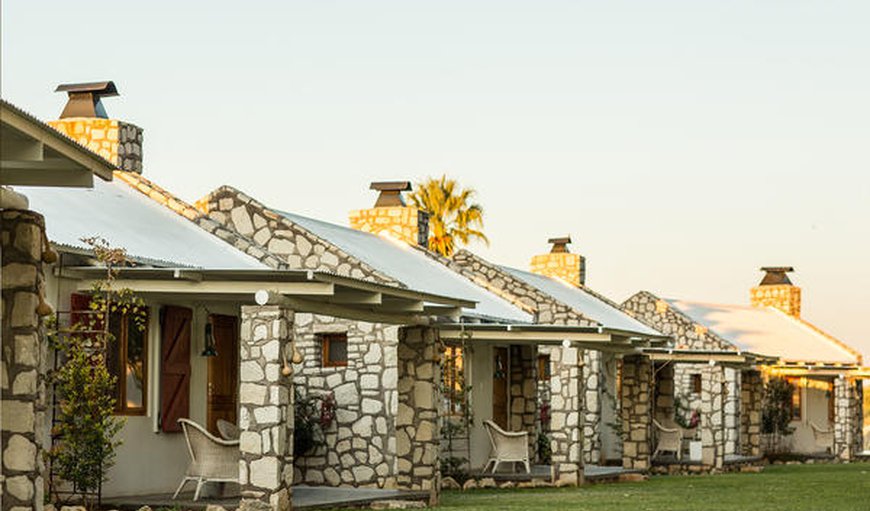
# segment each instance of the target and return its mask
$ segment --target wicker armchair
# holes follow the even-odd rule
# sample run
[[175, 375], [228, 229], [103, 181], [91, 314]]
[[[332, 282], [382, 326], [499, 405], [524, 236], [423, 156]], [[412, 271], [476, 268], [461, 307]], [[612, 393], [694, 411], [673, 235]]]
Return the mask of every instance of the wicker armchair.
[[678, 461], [682, 459], [682, 442], [684, 433], [683, 429], [678, 426], [670, 427], [663, 426], [659, 421], [654, 419], [653, 421], [657, 434], [657, 443], [656, 448], [652, 456], [653, 459], [663, 452], [674, 452]]
[[189, 480], [198, 481], [194, 496], [194, 501], [198, 500], [204, 482], [239, 482], [239, 469], [240, 453], [238, 440], [226, 440], [215, 437], [198, 424], [188, 419], [183, 418], [178, 420], [182, 428], [188, 448], [191, 459], [181, 483], [173, 496], [174, 500]]
[[815, 442], [818, 446], [825, 448], [827, 452], [833, 452], [834, 436], [833, 429], [823, 429], [813, 422], [809, 422], [813, 431]]
[[529, 457], [529, 433], [525, 431], [521, 432], [508, 432], [501, 429], [498, 425], [488, 419], [483, 423], [490, 439], [492, 448], [490, 458], [487, 462], [483, 470], [485, 473], [490, 464], [493, 464], [492, 472], [495, 473], [500, 463], [506, 462], [513, 463], [519, 462], [524, 464], [527, 473], [531, 473]]
[[223, 419], [218, 419], [216, 422], [216, 426], [219, 433], [221, 437], [225, 440], [239, 440], [240, 436], [240, 428], [236, 425], [230, 422]]

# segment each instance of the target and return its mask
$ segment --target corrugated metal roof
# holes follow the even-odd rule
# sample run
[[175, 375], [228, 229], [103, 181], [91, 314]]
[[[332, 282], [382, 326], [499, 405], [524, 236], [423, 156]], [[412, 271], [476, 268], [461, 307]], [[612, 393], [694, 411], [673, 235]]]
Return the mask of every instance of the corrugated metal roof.
[[792, 317], [772, 307], [763, 308], [750, 306], [713, 304], [666, 299], [668, 303], [697, 323], [707, 327], [713, 332], [735, 345], [737, 349], [777, 356], [788, 362], [800, 362], [857, 363], [856, 355], [836, 341], [827, 337], [802, 321]]
[[368, 233], [290, 213], [278, 211], [286, 218], [364, 262], [379, 271], [397, 280], [412, 289], [423, 290], [436, 294], [461, 298], [477, 302], [476, 309], [464, 311], [464, 315], [489, 319], [531, 323], [534, 317], [507, 301], [477, 285], [410, 246]]
[[131, 257], [155, 261], [165, 261], [174, 265], [221, 269], [264, 268], [263, 264], [170, 210], [131, 188], [126, 183], [95, 180], [93, 189], [26, 187], [15, 187], [29, 198], [31, 208], [45, 216], [47, 236], [55, 244], [85, 249], [89, 248], [80, 238], [96, 236], [103, 237], [113, 246], [125, 248]]
[[506, 271], [523, 281], [559, 301], [571, 307], [584, 316], [599, 323], [606, 328], [625, 330], [653, 336], [661, 336], [662, 334], [633, 318], [619, 309], [579, 287], [573, 286], [553, 278], [509, 267], [501, 267]]

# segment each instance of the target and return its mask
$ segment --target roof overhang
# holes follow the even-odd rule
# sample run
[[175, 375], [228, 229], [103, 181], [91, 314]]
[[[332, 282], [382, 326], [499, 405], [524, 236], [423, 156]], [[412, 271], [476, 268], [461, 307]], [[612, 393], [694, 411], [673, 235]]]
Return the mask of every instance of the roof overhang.
[[780, 363], [770, 364], [766, 369], [769, 374], [776, 376], [815, 377], [838, 377], [842, 376], [858, 378], [870, 378], [870, 368], [866, 367], [862, 367], [855, 364], [837, 363], [792, 363], [778, 362]]
[[604, 327], [593, 327], [528, 324], [460, 323], [438, 324], [441, 339], [449, 341], [465, 341], [474, 344], [490, 343], [496, 344], [565, 345], [567, 342], [570, 346], [617, 353], [632, 353], [643, 347], [662, 342], [663, 339], [653, 338], [622, 330], [608, 329]]
[[22, 110], [7, 102], [0, 100], [0, 185], [72, 187], [92, 188], [94, 174], [107, 181], [111, 180], [116, 166]]
[[713, 363], [731, 366], [747, 367], [776, 361], [776, 358], [750, 352], [727, 350], [699, 350], [652, 347], [643, 349], [644, 354], [653, 361], [693, 364]]
[[[123, 268], [118, 270], [115, 277], [118, 287], [126, 288], [141, 296], [179, 296], [199, 300], [229, 300], [254, 304], [256, 293], [266, 294], [268, 303], [285, 305], [299, 312], [307, 312], [362, 321], [396, 324], [431, 324], [434, 318], [459, 318], [462, 308], [474, 309], [475, 302], [313, 271], [300, 270], [242, 269], [227, 270], [178, 268]], [[59, 276], [78, 280], [77, 289], [83, 291], [92, 290], [94, 284], [106, 278], [106, 269], [102, 267], [72, 267], [61, 270]]]

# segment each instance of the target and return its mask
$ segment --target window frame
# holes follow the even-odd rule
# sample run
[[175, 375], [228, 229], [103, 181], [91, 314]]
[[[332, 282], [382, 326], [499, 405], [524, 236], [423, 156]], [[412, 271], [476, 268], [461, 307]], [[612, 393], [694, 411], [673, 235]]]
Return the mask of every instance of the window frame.
[[703, 384], [702, 375], [699, 373], [693, 373], [689, 376], [691, 377], [692, 393], [698, 395], [702, 394]]
[[[326, 368], [340, 368], [347, 367], [349, 362], [349, 355], [348, 351], [349, 345], [349, 340], [346, 332], [325, 332], [316, 334], [321, 348], [321, 367]], [[331, 361], [330, 356], [332, 343], [337, 340], [345, 343], [345, 359], [342, 361]]]
[[464, 384], [465, 378], [465, 353], [463, 347], [458, 344], [445, 343], [443, 351], [442, 384], [444, 391], [442, 396], [447, 407], [446, 415], [451, 417], [462, 416], [465, 404], [458, 393], [460, 393], [456, 388], [460, 381]]
[[549, 354], [539, 354], [537, 357], [537, 381], [547, 381], [552, 378], [551, 369], [551, 360]]
[[[110, 350], [118, 350], [116, 373], [112, 373], [111, 366], [108, 371], [117, 377], [114, 396], [116, 400], [113, 415], [132, 416], [147, 416], [148, 406], [149, 382], [149, 366], [148, 362], [149, 354], [149, 328], [150, 310], [146, 307], [144, 311], [144, 328], [141, 333], [143, 342], [142, 373], [142, 405], [135, 407], [128, 407], [126, 397], [126, 371], [128, 363], [129, 329], [135, 327], [133, 319], [128, 314], [114, 313], [109, 316], [109, 322], [118, 321], [119, 325], [118, 335], [111, 344]], [[106, 357], [106, 364], [110, 362], [110, 357]]]
[[803, 418], [803, 402], [804, 398], [802, 391], [801, 378], [787, 377], [786, 380], [793, 388], [791, 402], [791, 422], [801, 421]]

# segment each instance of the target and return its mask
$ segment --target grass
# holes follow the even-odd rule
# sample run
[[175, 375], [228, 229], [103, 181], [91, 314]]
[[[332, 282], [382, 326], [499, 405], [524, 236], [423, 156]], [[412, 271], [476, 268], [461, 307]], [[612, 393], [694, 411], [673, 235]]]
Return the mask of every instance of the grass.
[[658, 476], [644, 482], [595, 485], [578, 488], [510, 490], [477, 490], [466, 492], [444, 492], [441, 509], [461, 509], [466, 511], [511, 510], [536, 511], [582, 510], [599, 511], [609, 510], [628, 511], [664, 510], [679, 511], [762, 510], [767, 511], [870, 510], [870, 464], [860, 463], [844, 465], [785, 465], [769, 466], [761, 473], [737, 473], [712, 476]]

